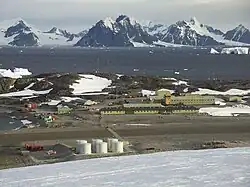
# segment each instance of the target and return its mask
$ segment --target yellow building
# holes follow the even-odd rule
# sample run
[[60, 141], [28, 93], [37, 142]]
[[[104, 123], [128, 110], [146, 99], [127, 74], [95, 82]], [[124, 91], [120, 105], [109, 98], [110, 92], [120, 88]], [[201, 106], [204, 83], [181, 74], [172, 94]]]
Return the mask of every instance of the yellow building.
[[175, 114], [196, 114], [200, 111], [197, 109], [175, 109], [177, 110], [173, 110], [172, 113]]
[[165, 98], [165, 104], [168, 105], [172, 104], [173, 105], [179, 104], [190, 105], [211, 105], [215, 103], [215, 97], [213, 96], [211, 96], [195, 95], [188, 94], [183, 96], [178, 96], [166, 95]]
[[111, 107], [107, 108], [104, 108], [100, 109], [100, 113], [103, 115], [121, 115], [125, 114], [125, 110], [121, 108], [115, 107]]
[[228, 99], [229, 102], [241, 102], [242, 101], [242, 97], [240, 96], [230, 96]]

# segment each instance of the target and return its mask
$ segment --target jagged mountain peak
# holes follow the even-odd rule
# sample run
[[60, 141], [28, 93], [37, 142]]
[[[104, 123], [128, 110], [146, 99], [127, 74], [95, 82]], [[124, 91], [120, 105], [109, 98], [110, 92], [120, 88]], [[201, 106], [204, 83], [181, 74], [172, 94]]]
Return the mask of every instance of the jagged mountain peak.
[[52, 27], [48, 32], [49, 33], [55, 33], [59, 31], [60, 30], [56, 27]]
[[193, 25], [200, 25], [200, 23], [196, 17], [191, 17], [190, 19], [190, 23]]
[[123, 22], [126, 22], [130, 24], [135, 25], [139, 22], [135, 21], [137, 20], [126, 15], [122, 15], [118, 16], [118, 18], [116, 20], [116, 22], [123, 24], [125, 23]]
[[53, 27], [48, 31], [43, 33], [47, 33], [59, 35], [63, 35], [67, 33], [69, 34], [71, 33], [69, 33], [65, 30], [60, 29], [54, 26], [55, 27]]
[[239, 30], [245, 31], [248, 30], [244, 25], [240, 24], [234, 29]]
[[115, 20], [114, 20], [110, 17], [105, 18], [104, 20], [100, 20], [97, 24], [101, 24], [107, 28], [111, 28], [109, 29], [113, 30], [113, 25], [115, 24]]
[[226, 32], [224, 35], [224, 38], [228, 40], [236, 41], [237, 42], [241, 42], [245, 43], [250, 44], [250, 33], [249, 29], [248, 29], [244, 26], [241, 24], [239, 25], [235, 28]]
[[124, 46], [133, 46], [135, 42], [136, 43], [139, 43], [151, 45], [154, 41], [158, 41], [156, 37], [150, 35], [142, 29], [141, 25], [133, 19], [125, 15], [119, 15], [115, 21], [111, 18], [107, 18], [103, 20], [101, 20], [94, 26], [89, 30], [87, 34], [83, 36], [81, 40], [75, 45], [78, 46], [86, 46], [101, 47], [120, 46], [118, 47]]
[[116, 22], [121, 22], [119, 21], [127, 20], [128, 21], [129, 20], [130, 21], [129, 17], [125, 15], [121, 15], [117, 17]]

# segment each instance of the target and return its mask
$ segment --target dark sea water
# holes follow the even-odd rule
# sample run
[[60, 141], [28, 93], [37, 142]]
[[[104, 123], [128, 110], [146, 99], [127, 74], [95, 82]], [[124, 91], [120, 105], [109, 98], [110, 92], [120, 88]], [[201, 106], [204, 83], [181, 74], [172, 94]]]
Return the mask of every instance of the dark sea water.
[[[9, 68], [20, 67], [27, 68], [35, 74], [47, 72], [91, 72], [95, 71], [128, 74], [156, 75], [165, 76], [179, 76], [183, 78], [194, 79], [210, 79], [214, 78], [225, 79], [250, 79], [250, 55], [215, 55], [209, 54], [210, 48], [199, 48], [195, 49], [191, 48], [144, 48], [140, 49], [136, 48], [114, 48], [110, 49], [76, 48], [2, 48], [0, 51], [0, 60], [1, 68]], [[181, 75], [175, 75], [174, 71], [179, 71]], [[134, 69], [138, 69], [140, 71], [134, 71]]]

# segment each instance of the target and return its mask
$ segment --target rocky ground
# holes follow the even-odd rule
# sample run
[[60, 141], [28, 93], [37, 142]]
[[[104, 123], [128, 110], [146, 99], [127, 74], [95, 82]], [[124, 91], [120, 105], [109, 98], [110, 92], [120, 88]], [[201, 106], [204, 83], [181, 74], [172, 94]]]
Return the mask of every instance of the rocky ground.
[[[46, 95], [41, 95], [38, 97], [29, 100], [36, 102], [41, 102], [45, 101], [49, 99], [55, 99], [61, 96], [71, 96], [73, 90], [68, 86], [70, 85], [80, 78], [78, 74], [66, 73], [48, 73], [34, 76], [27, 76], [17, 79], [0, 77], [0, 94], [5, 93], [19, 91], [23, 90], [32, 83], [34, 84], [29, 89], [38, 91], [52, 89], [50, 93]], [[121, 95], [122, 94], [128, 94], [128, 93], [136, 95], [140, 89], [144, 89], [151, 90], [155, 90], [163, 88], [168, 89], [175, 90], [178, 92], [182, 92], [188, 86], [184, 85], [173, 85], [174, 80], [166, 80], [159, 76], [139, 76], [141, 75], [131, 76], [125, 75], [119, 78], [116, 74], [100, 73], [91, 73], [99, 76], [104, 77], [113, 81], [111, 86], [115, 86], [116, 88], [113, 87], [104, 89], [103, 91], [108, 91], [110, 95], [115, 94]], [[232, 88], [245, 89], [250, 89], [250, 80], [236, 80], [232, 81], [222, 80], [216, 80], [198, 81], [193, 80], [191, 81], [187, 81], [189, 84], [188, 88], [188, 92], [196, 91], [199, 88], [206, 88], [220, 91], [224, 91], [228, 90]], [[7, 98], [1, 98], [0, 101], [1, 104], [16, 104], [20, 103], [19, 99]], [[89, 95], [88, 98], [92, 98]]]

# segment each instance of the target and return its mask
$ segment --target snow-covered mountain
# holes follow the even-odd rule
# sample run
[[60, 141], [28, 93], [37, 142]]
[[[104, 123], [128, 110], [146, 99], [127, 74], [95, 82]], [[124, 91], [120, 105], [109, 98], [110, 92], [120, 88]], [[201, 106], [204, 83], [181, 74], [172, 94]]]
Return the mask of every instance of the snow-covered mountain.
[[46, 32], [44, 32], [30, 25], [23, 20], [21, 19], [14, 19], [16, 20], [12, 20], [1, 22], [0, 25], [0, 45], [22, 46], [34, 46], [55, 45], [72, 45], [76, 43], [80, 38], [80, 36], [73, 34], [70, 33], [65, 30], [59, 29], [55, 27], [54, 27], [50, 30]]
[[218, 45], [237, 46], [250, 45], [250, 31], [242, 25], [240, 25], [234, 29], [224, 33], [220, 30], [204, 24], [201, 24], [195, 17], [190, 19], [189, 21], [179, 21], [174, 24], [167, 26], [164, 24], [158, 23], [154, 23], [150, 21], [144, 22], [140, 21], [140, 22], [125, 15], [121, 15], [116, 19], [108, 18], [98, 21], [94, 26], [87, 30], [84, 30], [78, 33], [71, 33], [66, 30], [54, 27], [46, 31], [42, 31], [27, 23], [22, 19], [17, 19], [0, 22], [0, 45], [23, 46], [66, 46], [99, 47], [124, 47], [128, 46], [135, 47], [172, 46], [171, 47], [187, 45], [190, 46], [214, 46]]
[[143, 29], [151, 35], [156, 36], [158, 38], [162, 38], [163, 35], [166, 34], [166, 33], [168, 29], [167, 25], [166, 25], [159, 23], [154, 23], [151, 21], [150, 21], [145, 24], [143, 24]]
[[[143, 28], [145, 28], [152, 34], [158, 38], [158, 39], [167, 43], [171, 43], [178, 44], [196, 46], [204, 46], [227, 45], [244, 45], [244, 44], [246, 40], [231, 40], [231, 38], [227, 38], [224, 33], [220, 30], [207, 25], [201, 23], [194, 17], [187, 21], [179, 21], [174, 24], [173, 24], [166, 28], [164, 25], [155, 24], [155, 25], [151, 23], [151, 26], [147, 26]], [[159, 30], [161, 31], [156, 31]]]
[[108, 47], [112, 46], [121, 47], [141, 45], [145, 44], [146, 45], [153, 45], [155, 41], [156, 42], [158, 41], [157, 37], [151, 35], [147, 33], [137, 21], [128, 17], [129, 16], [121, 15], [115, 21], [111, 18], [107, 18], [98, 22], [89, 30], [87, 34], [83, 36], [81, 40], [77, 42], [76, 46], [93, 47]]
[[214, 36], [221, 36], [216, 34], [219, 33], [223, 33], [220, 31], [214, 32], [214, 29], [211, 27], [207, 27], [207, 26], [200, 23], [199, 22], [196, 18], [193, 18], [189, 21], [179, 21], [169, 26], [167, 32], [160, 38], [159, 39], [165, 42], [179, 44], [197, 46], [219, 45], [223, 44], [221, 42], [216, 40]]
[[241, 42], [245, 43], [250, 44], [250, 33], [249, 29], [246, 28], [242, 25], [240, 25], [235, 28], [236, 29], [230, 30], [224, 34], [224, 37], [225, 39], [234, 41]]

